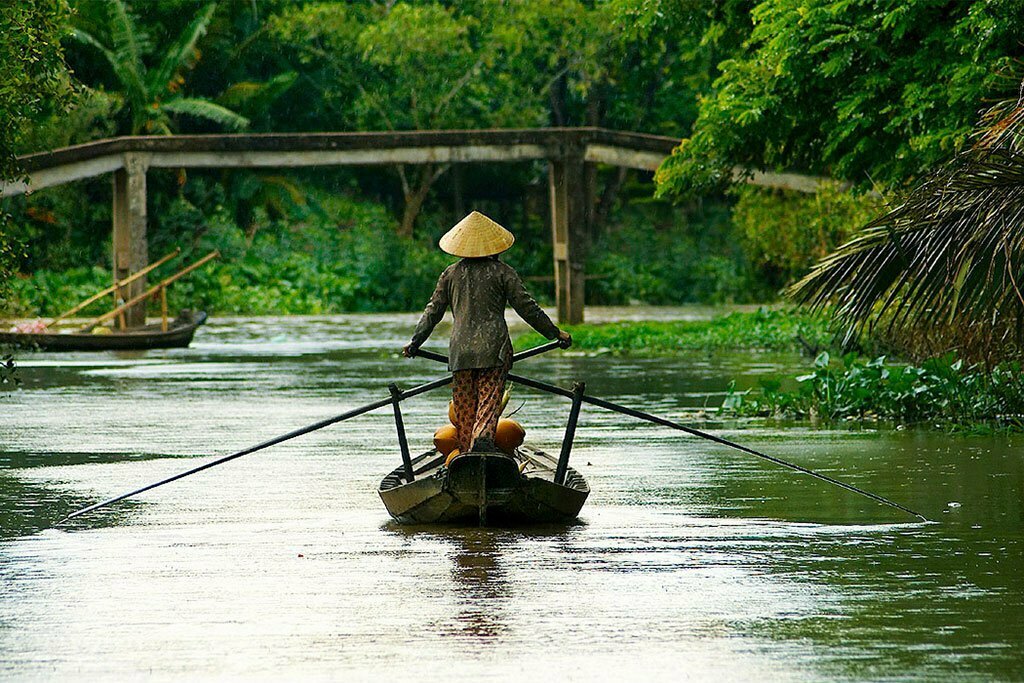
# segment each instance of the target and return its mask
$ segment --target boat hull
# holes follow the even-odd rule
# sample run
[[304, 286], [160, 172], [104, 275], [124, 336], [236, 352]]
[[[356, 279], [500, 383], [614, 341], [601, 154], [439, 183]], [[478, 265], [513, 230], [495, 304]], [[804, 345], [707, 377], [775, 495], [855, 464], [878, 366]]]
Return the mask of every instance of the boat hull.
[[169, 323], [168, 330], [162, 331], [160, 323], [126, 331], [116, 331], [109, 334], [74, 333], [69, 334], [0, 332], [0, 344], [45, 351], [83, 351], [138, 350], [187, 347], [191, 342], [197, 328], [207, 320], [207, 313], [199, 311], [183, 313]]
[[[544, 452], [527, 449], [513, 457], [503, 453], [471, 453], [458, 457], [447, 467], [443, 466], [443, 457], [435, 451], [426, 453], [412, 461], [416, 477], [412, 482], [405, 481], [403, 468], [397, 468], [382, 480], [379, 492], [387, 510], [398, 522], [407, 524], [464, 523], [501, 526], [511, 525], [572, 522], [576, 519], [589, 494], [589, 488], [581, 475], [570, 468], [564, 485], [553, 482], [554, 460]], [[525, 474], [520, 471], [525, 462], [536, 466]]]

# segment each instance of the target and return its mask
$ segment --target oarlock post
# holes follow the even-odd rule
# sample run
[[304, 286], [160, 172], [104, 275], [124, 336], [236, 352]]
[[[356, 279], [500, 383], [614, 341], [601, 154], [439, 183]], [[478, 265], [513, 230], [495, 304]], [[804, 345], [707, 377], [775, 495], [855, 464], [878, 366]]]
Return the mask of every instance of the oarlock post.
[[406, 483], [414, 481], [414, 471], [406, 435], [403, 418], [400, 407], [400, 402], [403, 397], [402, 392], [394, 382], [389, 385], [389, 390], [391, 394], [397, 432], [404, 469]]
[[569, 459], [573, 443], [585, 389], [585, 382], [577, 382], [573, 384], [572, 397], [572, 403], [557, 465], [554, 480], [556, 484], [563, 485], [566, 477]]

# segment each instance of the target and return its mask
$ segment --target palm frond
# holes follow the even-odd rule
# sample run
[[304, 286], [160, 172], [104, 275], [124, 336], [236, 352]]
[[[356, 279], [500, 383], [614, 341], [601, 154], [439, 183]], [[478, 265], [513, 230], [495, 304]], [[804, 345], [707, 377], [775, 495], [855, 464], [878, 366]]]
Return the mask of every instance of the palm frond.
[[121, 0], [107, 0], [108, 19], [110, 24], [110, 35], [112, 43], [111, 51], [115, 58], [111, 65], [125, 90], [132, 107], [133, 115], [138, 115], [138, 108], [147, 105], [148, 97], [143, 75], [144, 70], [134, 24], [131, 20], [124, 4]]
[[247, 81], [236, 83], [227, 88], [217, 100], [218, 103], [235, 109], [239, 109], [252, 113], [261, 113], [266, 111], [270, 105], [291, 88], [296, 81], [298, 76], [297, 72], [289, 71], [275, 76], [263, 82]]
[[217, 6], [217, 2], [212, 2], [204, 7], [191, 21], [167, 49], [163, 58], [157, 68], [149, 72], [146, 79], [149, 92], [155, 95], [167, 91], [170, 82], [176, 71], [184, 66], [193, 52], [197, 42], [206, 33]]
[[215, 122], [229, 129], [236, 130], [244, 128], [250, 124], [248, 119], [220, 105], [205, 99], [195, 98], [176, 98], [162, 103], [161, 108], [166, 112], [202, 118]]
[[103, 54], [111, 68], [116, 71], [117, 67], [117, 59], [113, 52], [110, 50], [99, 40], [90, 33], [80, 28], [72, 28], [71, 33], [72, 38], [85, 45], [92, 47]]
[[1024, 153], [1003, 149], [973, 149], [963, 153], [931, 175], [891, 211], [868, 224], [855, 238], [841, 246], [788, 291], [798, 301], [817, 307], [834, 304], [839, 317], [858, 328], [885, 317], [893, 328], [919, 328], [955, 323], [989, 323], [996, 317], [1016, 318], [1024, 311], [1024, 296], [1020, 295], [1018, 283], [1024, 284]]
[[986, 149], [1008, 149], [1016, 151], [1024, 151], [1024, 81], [1022, 81], [1016, 97], [1007, 98], [997, 102], [982, 115], [980, 130], [975, 134], [976, 142], [976, 147]]

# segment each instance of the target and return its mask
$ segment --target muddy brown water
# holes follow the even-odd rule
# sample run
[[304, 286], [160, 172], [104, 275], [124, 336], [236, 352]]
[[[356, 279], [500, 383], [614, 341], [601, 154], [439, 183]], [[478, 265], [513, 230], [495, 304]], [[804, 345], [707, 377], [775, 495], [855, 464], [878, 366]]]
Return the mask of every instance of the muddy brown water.
[[[806, 424], [710, 423], [710, 430], [900, 501], [937, 521], [926, 525], [857, 496], [733, 451], [585, 406], [573, 459], [594, 490], [577, 526], [526, 529], [404, 528], [391, 524], [375, 490], [382, 476], [399, 463], [392, 415], [382, 410], [180, 481], [56, 529], [51, 525], [71, 510], [386, 395], [389, 381], [408, 387], [444, 374], [428, 360], [400, 361], [392, 352], [406, 339], [415, 315], [353, 315], [326, 318], [213, 320], [189, 349], [139, 353], [23, 355], [21, 389], [0, 398], [0, 675], [4, 680], [89, 678], [116, 679], [438, 679], [679, 680], [1024, 679], [1024, 472], [1019, 437], [964, 437], [853, 426], [823, 430]], [[565, 386], [584, 378], [591, 393], [671, 417], [719, 402], [730, 377], [748, 386], [762, 376], [796, 374], [808, 361], [788, 354], [727, 353], [667, 359], [627, 359], [554, 353], [519, 364], [516, 371]], [[519, 388], [512, 400], [533, 444], [556, 449], [569, 402]], [[405, 419], [414, 450], [426, 449], [431, 432], [446, 420], [444, 390], [405, 402]], [[706, 311], [631, 311], [627, 315], [704, 315]]]

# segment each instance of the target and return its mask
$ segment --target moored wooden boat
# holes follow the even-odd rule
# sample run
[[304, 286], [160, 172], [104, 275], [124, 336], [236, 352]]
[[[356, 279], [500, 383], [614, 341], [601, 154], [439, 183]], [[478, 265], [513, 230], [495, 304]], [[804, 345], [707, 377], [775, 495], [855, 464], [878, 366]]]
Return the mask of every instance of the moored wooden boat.
[[115, 330], [107, 334], [97, 334], [82, 332], [75, 332], [63, 334], [54, 332], [34, 333], [0, 332], [0, 345], [10, 345], [25, 348], [33, 348], [45, 351], [82, 351], [137, 350], [187, 347], [191, 342], [197, 328], [207, 320], [206, 312], [183, 310], [176, 319], [168, 322], [167, 330], [159, 323], [123, 330]]
[[435, 450], [423, 454], [411, 461], [415, 476], [412, 482], [407, 480], [404, 466], [397, 467], [381, 481], [379, 493], [389, 513], [399, 522], [416, 524], [465, 522], [494, 525], [541, 523], [567, 523], [576, 519], [590, 492], [589, 485], [575, 469], [567, 468], [564, 484], [555, 483], [558, 459], [542, 451], [521, 446], [512, 457], [504, 453], [469, 453], [454, 459], [448, 467], [444, 466], [445, 457]]

